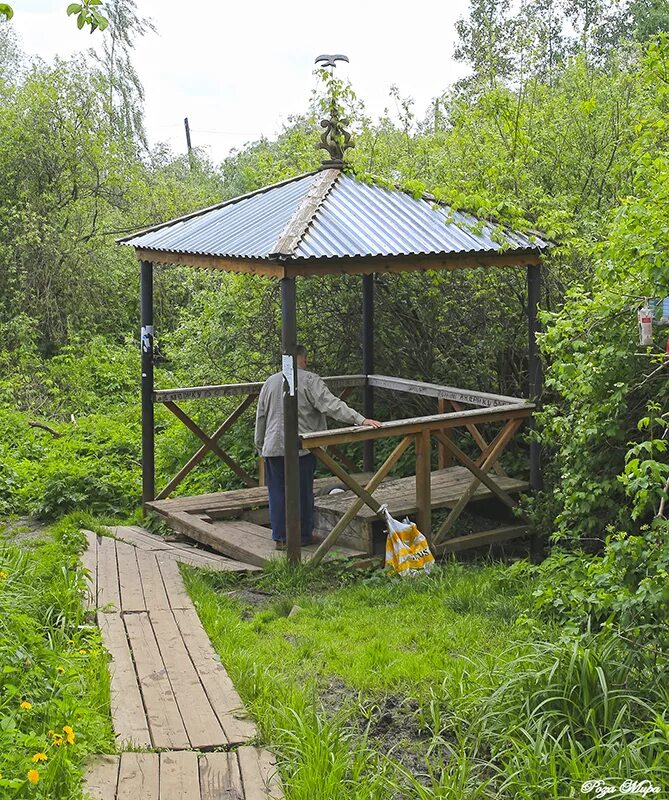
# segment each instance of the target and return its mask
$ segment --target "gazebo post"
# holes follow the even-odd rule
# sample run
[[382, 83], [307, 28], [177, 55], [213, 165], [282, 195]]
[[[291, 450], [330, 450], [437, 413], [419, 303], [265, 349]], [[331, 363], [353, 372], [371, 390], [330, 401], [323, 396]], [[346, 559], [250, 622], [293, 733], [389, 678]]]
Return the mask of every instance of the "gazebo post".
[[[540, 330], [538, 315], [538, 309], [541, 291], [541, 264], [527, 266], [528, 310], [528, 356], [529, 400], [534, 403], [539, 403], [543, 389], [543, 375], [537, 340], [537, 334]], [[541, 447], [539, 442], [531, 441], [529, 447], [530, 488], [534, 493], [542, 488]], [[531, 540], [531, 553], [534, 560], [540, 559], [542, 544], [536, 531]], [[534, 431], [536, 424], [532, 416], [529, 421], [529, 430]]]
[[[529, 400], [536, 403], [540, 398], [543, 388], [543, 382], [542, 367], [537, 344], [537, 334], [540, 330], [538, 315], [538, 306], [540, 301], [541, 285], [541, 264], [527, 266], [528, 306], [528, 361], [529, 383]], [[540, 447], [539, 442], [530, 442], [530, 486], [532, 490], [539, 490], [542, 486]]]
[[153, 400], [154, 382], [153, 367], [154, 345], [153, 302], [153, 262], [142, 259], [140, 268], [141, 375], [142, 450], [142, 495], [143, 505], [155, 499], [154, 426], [154, 407]]
[[299, 452], [298, 429], [297, 384], [298, 377], [296, 359], [297, 337], [296, 314], [296, 290], [294, 277], [283, 277], [280, 281], [281, 290], [283, 371], [285, 376], [292, 371], [292, 388], [289, 384], [288, 378], [284, 376], [284, 387], [283, 404], [285, 492], [285, 510], [288, 562], [294, 564], [299, 563], [301, 559], [300, 490], [299, 477]]
[[[363, 372], [366, 376], [374, 373], [374, 273], [363, 275], [362, 282], [363, 296], [362, 319], [362, 352]], [[374, 440], [369, 439], [363, 443], [363, 470], [368, 471], [374, 471]], [[363, 405], [364, 417], [369, 418], [374, 418], [374, 388], [366, 384], [364, 388]]]

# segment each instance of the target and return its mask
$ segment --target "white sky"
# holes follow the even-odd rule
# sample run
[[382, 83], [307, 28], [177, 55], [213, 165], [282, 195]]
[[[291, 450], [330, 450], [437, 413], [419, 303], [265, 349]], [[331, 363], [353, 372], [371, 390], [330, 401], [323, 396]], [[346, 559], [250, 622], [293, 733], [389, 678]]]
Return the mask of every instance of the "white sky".
[[[152, 18], [158, 30], [137, 43], [133, 60], [146, 90], [146, 127], [150, 142], [168, 141], [176, 152], [185, 151], [184, 116], [189, 118], [194, 146], [206, 146], [215, 162], [221, 161], [230, 150], [263, 135], [274, 136], [290, 114], [304, 112], [317, 79], [312, 74], [315, 56], [321, 53], [346, 53], [352, 63], [338, 66], [337, 71], [350, 78], [368, 113], [375, 117], [396, 106], [388, 94], [391, 84], [398, 84], [402, 95], [414, 97], [416, 113], [421, 116], [434, 96], [466, 73], [463, 65], [453, 61], [456, 20], [467, 12], [468, 0], [419, 0], [415, 3], [374, 0], [359, 2], [308, 2], [301, 0], [250, 0], [224, 3], [213, 0], [137, 0], [139, 14]], [[96, 44], [104, 34], [77, 31], [75, 19], [64, 12], [70, 0], [14, 0], [14, 25], [26, 53], [49, 61], [57, 54], [63, 58]], [[336, 19], [336, 8], [343, 9], [341, 21]]]

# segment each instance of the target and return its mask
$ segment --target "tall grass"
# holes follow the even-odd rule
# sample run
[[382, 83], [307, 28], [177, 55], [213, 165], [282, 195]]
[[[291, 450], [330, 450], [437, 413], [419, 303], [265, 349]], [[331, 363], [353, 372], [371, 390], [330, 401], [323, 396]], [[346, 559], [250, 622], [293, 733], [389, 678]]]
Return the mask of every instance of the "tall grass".
[[[504, 581], [504, 567], [467, 568], [451, 564], [424, 581], [365, 580], [334, 591], [319, 592], [309, 574], [285, 572], [275, 565], [260, 581], [267, 589], [275, 579], [276, 594], [263, 609], [251, 613], [232, 597], [212, 589], [208, 578], [189, 570], [186, 581], [205, 625], [242, 695], [258, 721], [262, 738], [276, 749], [288, 800], [363, 798], [378, 800], [521, 800], [579, 798], [585, 780], [601, 779], [618, 788], [626, 779], [650, 779], [655, 785], [668, 786], [669, 724], [663, 719], [668, 698], [666, 676], [658, 667], [639, 668], [639, 656], [606, 631], [569, 638], [556, 629], [513, 625], [515, 618], [527, 611], [529, 583], [516, 590]], [[371, 719], [389, 693], [411, 719], [416, 741], [376, 739]], [[332, 679], [345, 686], [339, 708], [324, 703]], [[303, 607], [296, 617], [286, 618], [293, 603]], [[414, 749], [414, 761], [402, 758], [404, 748]]]

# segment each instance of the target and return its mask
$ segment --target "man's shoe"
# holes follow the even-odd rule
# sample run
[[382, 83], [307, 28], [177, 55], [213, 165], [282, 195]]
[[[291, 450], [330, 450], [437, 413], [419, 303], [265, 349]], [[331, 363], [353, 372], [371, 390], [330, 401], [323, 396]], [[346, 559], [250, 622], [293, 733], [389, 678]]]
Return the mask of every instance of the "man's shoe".
[[286, 548], [286, 542], [283, 540], [274, 540], [275, 549], [278, 550], [285, 550]]
[[313, 536], [309, 539], [301, 542], [301, 546], [317, 545], [321, 544], [323, 540], [320, 538]]

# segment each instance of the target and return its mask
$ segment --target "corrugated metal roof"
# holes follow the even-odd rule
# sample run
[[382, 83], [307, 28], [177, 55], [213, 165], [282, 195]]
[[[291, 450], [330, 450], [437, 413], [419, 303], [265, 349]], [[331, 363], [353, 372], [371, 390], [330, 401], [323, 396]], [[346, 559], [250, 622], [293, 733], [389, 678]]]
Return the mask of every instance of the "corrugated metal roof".
[[177, 253], [191, 253], [201, 255], [232, 256], [251, 258], [266, 258], [282, 232], [292, 218], [312, 184], [315, 174], [308, 174], [293, 180], [227, 203], [196, 216], [166, 224], [158, 228], [124, 240], [128, 244], [137, 247]]
[[268, 259], [275, 255], [278, 242], [287, 230], [297, 231], [294, 248], [283, 259], [294, 262], [306, 259], [440, 254], [455, 255], [521, 250], [543, 250], [550, 245], [543, 240], [491, 224], [423, 198], [417, 199], [400, 190], [391, 190], [359, 181], [343, 173], [336, 174], [328, 192], [315, 203], [312, 199], [319, 172], [305, 175], [198, 213], [124, 240], [135, 247], [167, 252], [227, 257]]
[[295, 251], [294, 257], [393, 256], [420, 254], [447, 254], [488, 252], [506, 249], [541, 249], [546, 243], [478, 220], [473, 217], [430, 202], [425, 199], [417, 199], [400, 190], [389, 190], [373, 184], [366, 184], [342, 174], [318, 211]]

